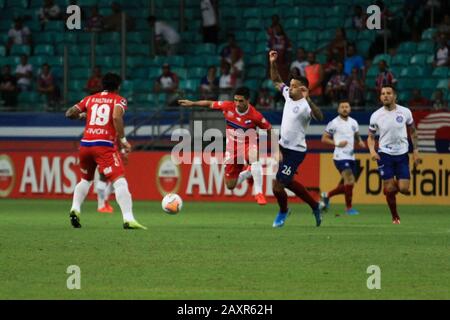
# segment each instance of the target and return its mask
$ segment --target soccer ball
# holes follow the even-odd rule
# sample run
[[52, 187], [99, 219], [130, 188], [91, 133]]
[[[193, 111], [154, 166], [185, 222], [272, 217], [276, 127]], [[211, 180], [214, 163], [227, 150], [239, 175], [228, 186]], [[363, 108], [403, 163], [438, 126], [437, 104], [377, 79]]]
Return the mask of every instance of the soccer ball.
[[163, 198], [162, 203], [162, 208], [166, 213], [171, 214], [176, 214], [181, 211], [183, 204], [183, 202], [180, 196], [176, 194], [168, 194]]

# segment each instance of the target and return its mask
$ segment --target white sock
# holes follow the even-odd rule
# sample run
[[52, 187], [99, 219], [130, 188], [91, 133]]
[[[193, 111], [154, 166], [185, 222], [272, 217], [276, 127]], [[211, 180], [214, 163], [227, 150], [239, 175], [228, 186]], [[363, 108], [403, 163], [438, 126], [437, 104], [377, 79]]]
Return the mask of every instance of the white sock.
[[81, 206], [85, 199], [88, 193], [92, 183], [92, 181], [88, 181], [83, 179], [81, 179], [81, 181], [76, 185], [73, 196], [73, 201], [71, 210], [74, 210], [78, 212], [81, 212]]
[[262, 193], [262, 181], [263, 183], [262, 174], [262, 166], [260, 162], [256, 161], [257, 162], [252, 163], [251, 168], [251, 173], [253, 177], [254, 183], [254, 189], [256, 194]]
[[132, 198], [128, 188], [128, 184], [125, 178], [120, 178], [115, 181], [113, 185], [115, 192], [116, 196], [116, 200], [118, 203], [121, 209], [124, 221], [135, 221], [132, 211]]
[[103, 208], [105, 206], [105, 202], [107, 199], [106, 195], [107, 183], [103, 181], [99, 180], [96, 185], [97, 192], [98, 208], [99, 209]]
[[112, 185], [113, 184], [109, 182], [108, 184], [107, 182], [107, 186], [105, 190], [105, 201], [109, 201], [108, 200], [110, 196], [114, 191], [114, 189]]
[[238, 179], [236, 185], [236, 186], [241, 184], [244, 181], [252, 176], [251, 170], [247, 170], [243, 171], [239, 174]]

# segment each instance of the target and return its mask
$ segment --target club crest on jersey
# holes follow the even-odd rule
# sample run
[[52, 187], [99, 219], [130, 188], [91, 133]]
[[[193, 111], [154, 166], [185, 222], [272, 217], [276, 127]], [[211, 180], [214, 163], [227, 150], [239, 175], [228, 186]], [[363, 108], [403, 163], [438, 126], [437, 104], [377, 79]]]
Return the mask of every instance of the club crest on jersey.
[[120, 102], [120, 104], [122, 104], [124, 106], [128, 105], [127, 104], [127, 103], [126, 99], [122, 99]]
[[352, 131], [355, 132], [356, 132], [356, 126], [353, 125], [352, 127]]
[[403, 121], [403, 116], [399, 115], [396, 117], [396, 121], [399, 123], [402, 123]]
[[251, 124], [252, 122], [252, 120], [246, 120], [245, 123], [247, 125]]
[[227, 116], [229, 117], [233, 117], [234, 115], [235, 114], [231, 111], [228, 111]]
[[300, 108], [298, 107], [300, 106], [296, 106], [295, 108], [294, 106], [293, 112], [297, 114], [298, 113]]

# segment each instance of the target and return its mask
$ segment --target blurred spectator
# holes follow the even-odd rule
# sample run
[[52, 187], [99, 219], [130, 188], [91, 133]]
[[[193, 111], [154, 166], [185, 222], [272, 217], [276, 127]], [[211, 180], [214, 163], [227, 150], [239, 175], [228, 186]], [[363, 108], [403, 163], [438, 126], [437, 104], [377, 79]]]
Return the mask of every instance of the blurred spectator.
[[268, 38], [274, 36], [275, 32], [275, 28], [278, 26], [280, 26], [280, 19], [278, 15], [274, 15], [271, 17], [272, 21], [271, 25], [267, 30], [267, 34]]
[[379, 70], [379, 74], [377, 76], [375, 82], [375, 89], [377, 93], [378, 97], [381, 93], [381, 88], [385, 85], [394, 85], [397, 83], [397, 79], [394, 76], [392, 72], [388, 70], [388, 66], [385, 60], [381, 60], [378, 65]]
[[88, 19], [87, 24], [86, 31], [91, 32], [101, 32], [103, 29], [103, 17], [104, 16], [100, 15], [99, 10], [97, 5], [96, 5], [92, 7], [91, 11], [91, 15]]
[[421, 95], [421, 90], [419, 89], [414, 89], [412, 93], [412, 97], [411, 98], [408, 102], [409, 108], [413, 109], [418, 108], [430, 107], [431, 106], [431, 102], [427, 99]]
[[292, 46], [290, 41], [281, 25], [278, 24], [273, 27], [273, 32], [269, 38], [268, 45], [268, 51], [273, 50], [278, 51], [278, 61], [277, 59], [278, 68], [281, 78], [285, 83], [288, 79], [289, 73], [289, 69], [290, 55], [292, 50]]
[[156, 53], [158, 55], [165, 55], [169, 56], [176, 55], [181, 38], [177, 31], [171, 26], [165, 22], [161, 21], [157, 21], [154, 16], [149, 16], [147, 20], [151, 28], [155, 29], [154, 30]]
[[351, 44], [350, 44], [347, 49], [347, 57], [345, 58], [344, 65], [344, 71], [347, 75], [351, 74], [354, 68], [358, 68], [358, 71], [363, 71], [364, 69], [364, 60], [361, 56], [356, 54], [356, 50], [355, 45]]
[[45, 0], [44, 3], [43, 7], [39, 9], [38, 16], [39, 20], [41, 24], [41, 30], [45, 29], [45, 26], [48, 21], [53, 20], [61, 20], [62, 16], [61, 11], [58, 5], [53, 2], [55, 1], [51, 0]]
[[85, 89], [89, 94], [94, 94], [99, 92], [103, 90], [102, 83], [102, 75], [101, 68], [97, 66], [93, 68], [93, 71], [91, 77], [89, 78], [87, 83]]
[[233, 50], [234, 51], [238, 51], [239, 54], [242, 58], [244, 54], [242, 50], [237, 44], [235, 38], [236, 37], [232, 34], [228, 34], [227, 39], [227, 46], [225, 46], [222, 50], [220, 54], [222, 59], [222, 63], [224, 61], [230, 63], [231, 63], [231, 58]]
[[[120, 4], [116, 2], [111, 3], [112, 14], [103, 18], [103, 26], [105, 31], [113, 31], [120, 32], [122, 27], [122, 13], [124, 13]], [[132, 17], [125, 13], [126, 28], [128, 32], [134, 28], [134, 21]]]
[[437, 39], [438, 45], [437, 44], [437, 49], [435, 53], [435, 56], [433, 64], [434, 67], [446, 66], [449, 65], [449, 50], [447, 44], [447, 40], [445, 34], [441, 33], [440, 33]]
[[156, 79], [154, 87], [154, 91], [157, 93], [167, 93], [167, 105], [172, 106], [177, 105], [178, 94], [179, 80], [178, 76], [173, 72], [171, 70], [169, 64], [165, 63], [162, 68], [162, 74]]
[[231, 68], [230, 64], [226, 62], [222, 62], [221, 67], [221, 74], [219, 80], [219, 100], [221, 101], [232, 100], [232, 94], [234, 90], [236, 87], [236, 77], [231, 72]]
[[350, 76], [348, 77], [347, 82], [348, 97], [349, 103], [353, 106], [360, 106], [364, 105], [364, 82], [357, 67], [354, 67]]
[[366, 29], [366, 24], [367, 16], [363, 10], [362, 6], [360, 5], [355, 5], [354, 8], [354, 13], [352, 19], [352, 25], [357, 31], [361, 31], [365, 29]]
[[8, 35], [8, 42], [6, 46], [6, 49], [8, 56], [13, 45], [31, 45], [31, 33], [28, 27], [24, 26], [22, 18], [16, 18], [15, 21], [14, 27], [9, 30]]
[[201, 95], [201, 99], [206, 100], [217, 100], [218, 95], [219, 83], [219, 78], [217, 75], [217, 68], [214, 66], [210, 66], [208, 69], [207, 75], [201, 79], [200, 88]]
[[230, 63], [231, 67], [231, 72], [235, 78], [236, 80], [236, 87], [237, 87], [241, 86], [243, 81], [244, 75], [244, 66], [245, 66], [243, 57], [242, 52], [242, 51], [235, 49], [233, 49], [231, 53], [231, 60], [226, 62]]
[[438, 25], [437, 31], [446, 35], [447, 39], [450, 38], [450, 16], [447, 12], [444, 17], [443, 20], [439, 26]]
[[308, 61], [306, 59], [306, 52], [304, 48], [301, 47], [297, 49], [296, 54], [296, 60], [292, 62], [290, 68], [292, 73], [292, 69], [297, 68], [299, 71], [301, 76], [305, 76], [305, 67], [309, 65]]
[[17, 97], [19, 92], [17, 86], [17, 82], [16, 77], [11, 74], [11, 68], [8, 64], [2, 68], [2, 73], [0, 76], [0, 96], [2, 101], [3, 99], [3, 104], [7, 107], [13, 107], [17, 106]]
[[322, 94], [323, 90], [322, 87], [322, 83], [324, 75], [322, 66], [316, 60], [315, 53], [311, 52], [308, 52], [307, 57], [309, 65], [305, 69], [305, 75], [308, 80], [309, 84], [309, 94], [312, 99], [318, 100]]
[[17, 84], [21, 92], [22, 91], [30, 91], [31, 89], [31, 84], [33, 68], [28, 62], [28, 56], [25, 54], [21, 56], [21, 62], [16, 68], [15, 72], [17, 80]]
[[335, 37], [328, 46], [327, 49], [330, 54], [338, 61], [340, 61], [344, 59], [347, 45], [347, 42], [345, 30], [342, 28], [337, 28], [336, 31]]
[[337, 105], [340, 100], [346, 99], [348, 94], [347, 91], [347, 80], [348, 76], [344, 72], [344, 66], [342, 62], [337, 62], [337, 72], [332, 76], [327, 85], [325, 93], [333, 104], [333, 105]]
[[392, 32], [391, 29], [394, 28], [393, 22], [393, 17], [392, 13], [388, 10], [383, 1], [379, 0], [375, 4], [380, 8], [381, 12], [381, 29], [375, 31], [377, 35], [374, 42], [371, 44], [369, 52], [370, 57], [373, 57], [379, 54], [384, 52], [384, 42], [385, 34], [388, 39], [389, 43], [396, 43], [396, 40], [391, 37], [394, 35], [397, 37], [397, 32]]
[[37, 87], [37, 91], [41, 94], [46, 96], [47, 100], [48, 107], [53, 107], [57, 104], [59, 97], [59, 90], [50, 71], [50, 66], [46, 63], [41, 66], [41, 71], [38, 76]]
[[216, 0], [201, 0], [200, 5], [202, 15], [203, 43], [213, 43], [218, 44], [218, 31], [219, 33], [218, 16], [217, 12], [218, 10], [218, 4]]
[[257, 102], [257, 108], [268, 109], [273, 108], [274, 106], [274, 102], [273, 97], [272, 97], [268, 88], [261, 88], [258, 93]]
[[444, 94], [442, 89], [439, 89], [434, 92], [433, 98], [431, 102], [432, 106], [432, 108], [434, 111], [443, 110], [447, 110], [448, 108], [448, 101], [444, 98]]
[[[338, 62], [335, 58], [331, 53], [327, 51], [326, 54], [326, 62], [323, 66], [324, 74], [322, 86], [325, 87], [327, 86], [328, 82], [331, 78], [337, 71], [337, 66]], [[343, 60], [339, 60], [340, 62]]]
[[417, 22], [417, 16], [423, 5], [423, 0], [409, 0], [405, 2], [403, 10], [403, 18], [405, 22], [412, 34], [411, 39], [415, 41], [419, 41], [419, 29], [416, 22]]

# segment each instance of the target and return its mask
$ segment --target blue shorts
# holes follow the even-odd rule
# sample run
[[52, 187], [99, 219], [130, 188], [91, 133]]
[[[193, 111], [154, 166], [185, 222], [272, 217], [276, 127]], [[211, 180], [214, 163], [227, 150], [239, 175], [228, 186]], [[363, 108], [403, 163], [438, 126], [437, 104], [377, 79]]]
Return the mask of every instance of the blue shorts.
[[276, 175], [276, 180], [280, 182], [286, 186], [291, 183], [298, 168], [303, 161], [307, 153], [305, 152], [296, 151], [284, 148], [280, 145], [280, 150], [282, 154], [282, 160], [279, 164], [278, 171]]
[[410, 180], [409, 159], [408, 153], [401, 155], [395, 155], [395, 156], [380, 152], [379, 155], [381, 159], [378, 162], [378, 170], [383, 181], [384, 180], [388, 180], [396, 177], [398, 181], [399, 179]]
[[342, 171], [350, 169], [355, 176], [356, 172], [356, 161], [354, 160], [334, 160], [334, 163], [337, 169], [341, 174], [342, 172]]

